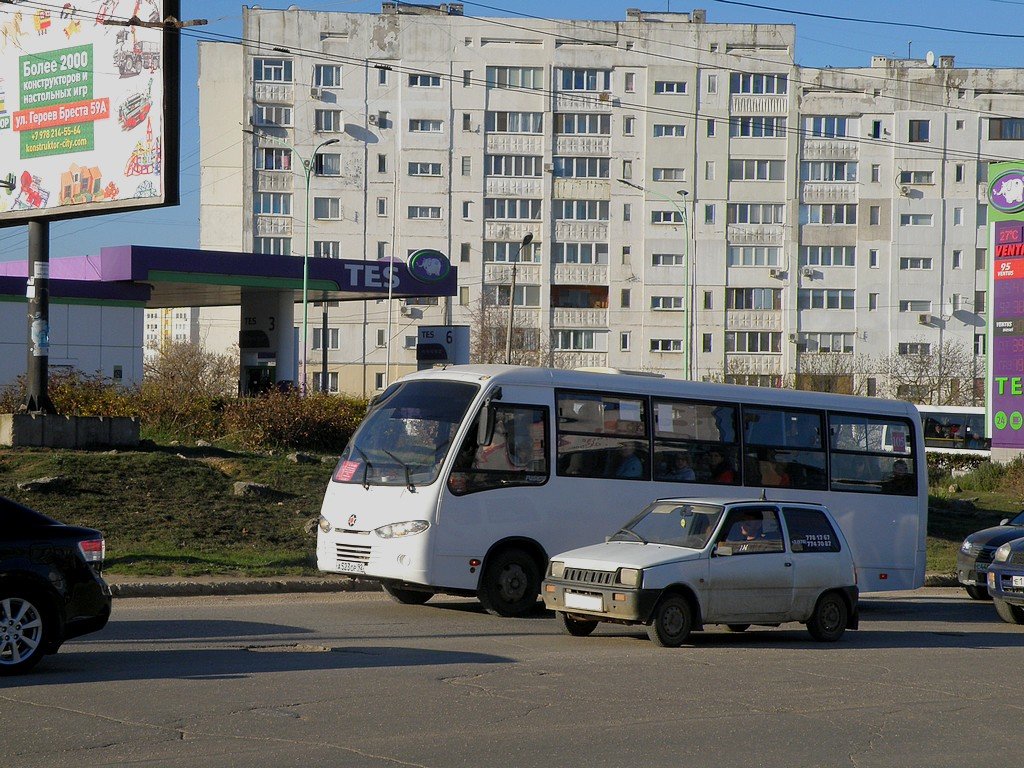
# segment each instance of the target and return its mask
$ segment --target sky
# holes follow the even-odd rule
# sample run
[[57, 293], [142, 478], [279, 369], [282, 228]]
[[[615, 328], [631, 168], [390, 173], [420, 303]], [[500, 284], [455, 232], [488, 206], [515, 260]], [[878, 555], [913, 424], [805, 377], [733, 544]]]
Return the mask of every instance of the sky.
[[[560, 0], [557, 16], [551, 13], [551, 0], [490, 0], [478, 3], [464, 1], [464, 15], [577, 19], [626, 20], [626, 8], [637, 7], [650, 11], [687, 12], [704, 7], [709, 23], [792, 24], [796, 26], [796, 62], [805, 66], [868, 66], [872, 55], [924, 58], [928, 50], [940, 55], [954, 55], [957, 67], [1024, 67], [1024, 0], [862, 0], [857, 3], [823, 3], [819, 0], [650, 0]], [[200, 191], [197, 68], [197, 42], [203, 39], [237, 38], [241, 33], [241, 4], [220, 0], [181, 0], [181, 19], [206, 18], [209, 25], [188, 29], [182, 35], [180, 206], [136, 212], [106, 215], [53, 223], [50, 228], [51, 258], [98, 253], [101, 247], [126, 244], [198, 248]], [[22, 225], [0, 229], [0, 261], [27, 259], [27, 227]], [[334, 2], [298, 2], [306, 10], [379, 13], [380, 1], [342, 0]], [[263, 9], [286, 8], [290, 3], [262, 2]]]

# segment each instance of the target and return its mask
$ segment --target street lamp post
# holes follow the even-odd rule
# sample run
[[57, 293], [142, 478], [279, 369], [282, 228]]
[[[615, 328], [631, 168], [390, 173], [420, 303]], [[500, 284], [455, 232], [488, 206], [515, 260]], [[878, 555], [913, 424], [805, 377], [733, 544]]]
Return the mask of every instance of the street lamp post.
[[[307, 361], [308, 339], [308, 289], [310, 217], [310, 187], [311, 177], [316, 156], [323, 147], [339, 143], [340, 139], [335, 138], [322, 141], [314, 149], [309, 159], [303, 158], [297, 150], [289, 143], [280, 138], [243, 128], [243, 132], [258, 138], [262, 138], [284, 145], [298, 158], [303, 167], [305, 180], [305, 214], [303, 264], [302, 293], [303, 316], [302, 323], [302, 351], [300, 361], [301, 391], [303, 395], [307, 395]], [[326, 345], [326, 339], [321, 339], [322, 344]]]
[[693, 320], [693, 316], [696, 278], [695, 273], [691, 276], [693, 265], [691, 261], [689, 243], [690, 237], [688, 217], [685, 201], [688, 191], [680, 189], [675, 192], [683, 199], [681, 205], [676, 199], [627, 180], [619, 178], [618, 182], [642, 192], [648, 193], [669, 203], [681, 215], [684, 228], [684, 330], [686, 334], [684, 362], [684, 377], [689, 380], [693, 378], [694, 341], [696, 335]]
[[533, 233], [527, 233], [523, 238], [512, 262], [511, 281], [509, 303], [507, 334], [506, 339], [505, 360], [506, 364], [511, 364], [513, 323], [514, 317], [514, 296], [516, 285], [516, 276], [517, 264], [523, 248], [532, 242], [533, 238]]

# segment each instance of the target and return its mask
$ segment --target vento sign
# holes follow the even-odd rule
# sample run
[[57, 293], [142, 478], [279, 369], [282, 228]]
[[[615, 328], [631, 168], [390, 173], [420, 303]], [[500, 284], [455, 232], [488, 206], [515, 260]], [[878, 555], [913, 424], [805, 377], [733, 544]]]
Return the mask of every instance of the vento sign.
[[177, 204], [177, 130], [178, 30], [165, 30], [159, 22], [168, 16], [177, 16], [178, 3], [153, 0], [80, 0], [68, 4], [0, 3], [0, 176], [15, 180], [12, 191], [0, 191], [0, 227], [32, 218], [64, 218], [114, 210]]

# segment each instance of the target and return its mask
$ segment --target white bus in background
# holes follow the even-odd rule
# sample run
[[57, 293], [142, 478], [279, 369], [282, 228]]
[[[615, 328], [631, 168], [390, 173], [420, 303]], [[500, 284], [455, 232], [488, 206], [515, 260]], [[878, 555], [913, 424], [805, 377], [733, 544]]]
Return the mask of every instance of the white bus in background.
[[411, 374], [394, 383], [377, 399], [343, 453], [324, 496], [316, 553], [319, 569], [378, 579], [390, 595], [402, 603], [421, 604], [437, 593], [476, 595], [491, 613], [516, 616], [534, 609], [549, 555], [600, 541], [658, 497], [748, 497], [825, 503], [833, 513], [852, 548], [861, 592], [916, 588], [924, 584], [928, 478], [917, 409], [905, 402], [800, 391], [745, 387], [620, 374], [502, 366], [461, 366]]
[[989, 456], [991, 440], [987, 426], [986, 412], [984, 407], [965, 406], [940, 406], [918, 405], [922, 426], [926, 451], [937, 453], [969, 454]]

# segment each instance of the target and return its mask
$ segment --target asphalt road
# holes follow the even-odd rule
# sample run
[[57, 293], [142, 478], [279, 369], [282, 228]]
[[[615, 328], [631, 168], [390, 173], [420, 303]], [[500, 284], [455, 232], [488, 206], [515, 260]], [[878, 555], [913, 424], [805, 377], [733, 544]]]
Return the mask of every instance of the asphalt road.
[[71, 642], [27, 677], [0, 679], [0, 760], [10, 766], [327, 766], [382, 767], [597, 766], [949, 766], [1018, 764], [1023, 696], [1024, 628], [1000, 623], [991, 604], [969, 601], [956, 589], [932, 589], [863, 600], [861, 629], [830, 645], [814, 643], [799, 624], [735, 634], [717, 630], [694, 636], [696, 645], [674, 650], [656, 648], [635, 628], [603, 626], [589, 639], [563, 636], [549, 614], [515, 621], [487, 616], [474, 601], [437, 598], [425, 607], [401, 607], [377, 593], [118, 599], [111, 623], [103, 632]]

